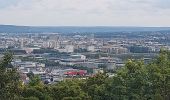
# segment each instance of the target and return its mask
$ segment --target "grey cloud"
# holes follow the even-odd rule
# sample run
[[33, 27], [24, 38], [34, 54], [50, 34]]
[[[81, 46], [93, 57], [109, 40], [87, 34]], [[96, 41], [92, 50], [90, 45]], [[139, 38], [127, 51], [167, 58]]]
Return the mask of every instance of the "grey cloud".
[[[0, 9], [0, 13], [4, 13], [0, 15], [0, 22], [7, 23], [26, 24], [33, 25], [37, 24], [39, 25], [43, 24], [48, 25], [64, 25], [62, 24], [71, 25], [124, 25], [152, 25], [157, 24], [166, 25], [170, 22], [166, 21], [169, 20], [170, 10], [169, 11], [170, 0], [20, 0], [20, 2], [13, 6], [8, 8], [9, 9]], [[22, 19], [24, 20], [19, 20]]]

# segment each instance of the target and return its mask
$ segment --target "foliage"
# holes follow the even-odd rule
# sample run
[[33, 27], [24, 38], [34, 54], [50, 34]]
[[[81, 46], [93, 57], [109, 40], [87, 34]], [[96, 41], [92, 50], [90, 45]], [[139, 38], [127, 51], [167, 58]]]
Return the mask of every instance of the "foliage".
[[19, 94], [19, 83], [20, 85], [19, 79], [19, 75], [20, 74], [16, 73], [16, 69], [12, 67], [10, 63], [12, 60], [12, 54], [10, 53], [6, 53], [4, 57], [2, 59], [0, 63], [0, 99], [4, 100], [13, 99]]
[[40, 80], [39, 76], [32, 76], [31, 75], [30, 80], [28, 84], [30, 86], [41, 86], [42, 84], [41, 80]]
[[[160, 55], [156, 58], [149, 64], [144, 64], [144, 61], [140, 60], [137, 61], [133, 60], [128, 60], [125, 66], [117, 71], [114, 76], [110, 77], [105, 74], [101, 73], [90, 77], [84, 80], [72, 79], [65, 80], [61, 82], [55, 84], [49, 85], [42, 84], [38, 76], [32, 75], [30, 73], [30, 81], [28, 85], [24, 85], [23, 88], [19, 88], [19, 78], [17, 72], [14, 67], [9, 67], [10, 62], [13, 58], [9, 54], [4, 56], [0, 64], [0, 80], [1, 78], [0, 85], [1, 86], [0, 93], [0, 100], [37, 100], [169, 100], [170, 98], [170, 51], [161, 50]], [[13, 70], [6, 70], [10, 68]]]
[[81, 85], [83, 81], [75, 80], [67, 80], [62, 82], [61, 82], [55, 85], [51, 86], [51, 91], [52, 97], [56, 100], [89, 100], [90, 98], [87, 93], [86, 93], [82, 90]]

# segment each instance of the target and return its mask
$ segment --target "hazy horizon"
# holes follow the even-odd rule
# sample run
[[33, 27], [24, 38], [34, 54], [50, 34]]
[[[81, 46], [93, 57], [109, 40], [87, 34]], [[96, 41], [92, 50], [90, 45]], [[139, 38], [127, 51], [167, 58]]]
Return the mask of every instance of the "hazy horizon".
[[135, 26], [131, 25], [127, 26], [119, 26], [113, 25], [109, 26], [105, 25], [106, 26], [102, 25], [92, 25], [94, 26], [86, 25], [73, 25], [75, 26], [71, 25], [73, 26], [69, 25], [61, 25], [63, 26], [59, 25], [24, 25], [10, 24], [0, 24], [2, 26], [19, 26], [32, 27], [123, 27], [127, 28], [125, 27], [130, 28], [136, 27], [138, 28], [142, 27], [140, 28], [153, 28], [151, 27], [155, 28], [159, 28], [164, 27], [170, 28], [170, 26]]

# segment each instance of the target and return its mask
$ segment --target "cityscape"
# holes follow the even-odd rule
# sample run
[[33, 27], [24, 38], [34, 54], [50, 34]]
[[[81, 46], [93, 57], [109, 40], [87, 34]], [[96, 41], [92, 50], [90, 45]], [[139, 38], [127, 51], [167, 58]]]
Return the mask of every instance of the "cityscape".
[[170, 100], [170, 16], [170, 0], [0, 0], [0, 100]]
[[139, 31], [133, 32], [129, 31], [123, 32], [106, 32], [100, 33], [100, 32], [72, 33], [42, 33], [44, 32], [36, 33], [0, 33], [0, 52], [2, 55], [5, 51], [9, 51], [14, 54], [14, 58], [11, 64], [16, 67], [20, 73], [24, 76], [22, 81], [25, 83], [29, 82], [29, 78], [27, 76], [28, 73], [32, 73], [41, 77], [42, 82], [50, 84], [59, 82], [69, 78], [87, 78], [101, 72], [106, 72], [110, 77], [114, 76], [114, 72], [118, 69], [124, 66], [126, 61], [129, 59], [133, 59], [144, 60], [145, 63], [149, 63], [155, 57], [156, 57], [161, 49], [165, 49], [170, 50], [170, 43], [169, 45], [170, 37], [170, 31]]

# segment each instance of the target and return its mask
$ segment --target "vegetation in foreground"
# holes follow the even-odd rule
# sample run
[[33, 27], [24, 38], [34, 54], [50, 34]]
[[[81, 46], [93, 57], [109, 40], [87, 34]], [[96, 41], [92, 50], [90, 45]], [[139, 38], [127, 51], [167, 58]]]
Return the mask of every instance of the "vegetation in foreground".
[[0, 63], [0, 100], [170, 100], [170, 52], [162, 50], [157, 58], [156, 58], [149, 64], [145, 64], [141, 61], [128, 60], [125, 66], [121, 69], [117, 71], [113, 77], [108, 77], [107, 75], [100, 73], [93, 77], [91, 77], [86, 80], [79, 80], [73, 79], [60, 82], [56, 84], [50, 85], [44, 85], [37, 76], [30, 76], [31, 81], [27, 85], [23, 85], [20, 79], [16, 69], [12, 67], [10, 67], [10, 63], [12, 59], [12, 55], [6, 53]]

